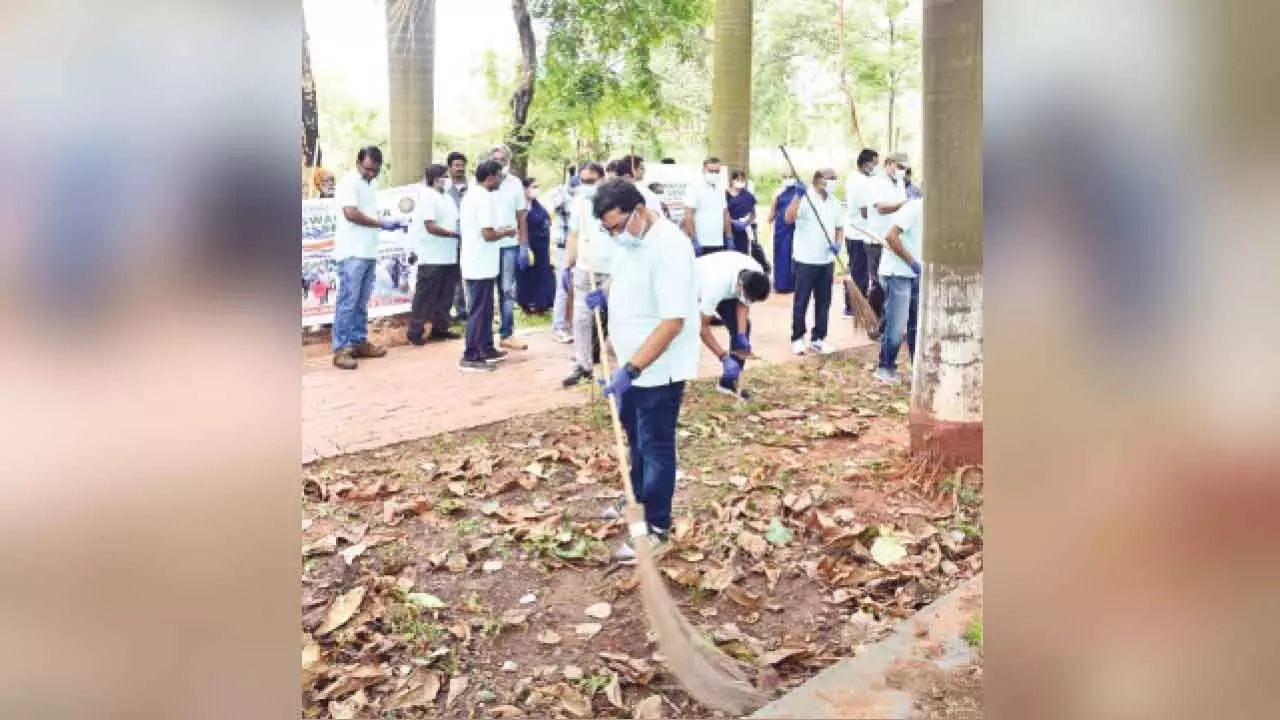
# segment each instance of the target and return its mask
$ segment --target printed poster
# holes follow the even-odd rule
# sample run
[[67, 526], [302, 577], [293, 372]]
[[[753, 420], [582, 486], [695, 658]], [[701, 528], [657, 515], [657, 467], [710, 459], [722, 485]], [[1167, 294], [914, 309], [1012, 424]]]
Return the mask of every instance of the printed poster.
[[[334, 241], [340, 209], [335, 199], [309, 199], [302, 202], [301, 318], [303, 327], [326, 325], [333, 322], [335, 306], [341, 281], [337, 259], [333, 257]], [[369, 318], [383, 317], [410, 312], [416, 277], [416, 268], [408, 262], [413, 247], [410, 235], [402, 231], [380, 232], [374, 284], [369, 303]], [[409, 221], [421, 185], [415, 184], [379, 191], [379, 216]]]

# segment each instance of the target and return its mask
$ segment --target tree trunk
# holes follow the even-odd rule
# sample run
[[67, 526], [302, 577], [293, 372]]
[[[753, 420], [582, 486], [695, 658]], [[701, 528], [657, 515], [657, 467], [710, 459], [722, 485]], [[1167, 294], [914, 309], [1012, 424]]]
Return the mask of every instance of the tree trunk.
[[982, 167], [982, 0], [926, 0], [924, 14], [924, 165], [933, 180], [925, 197], [924, 253], [918, 349], [913, 364], [910, 424], [912, 452], [931, 456], [948, 465], [981, 463], [982, 459], [983, 370], [982, 253], [983, 232]]
[[[888, 138], [889, 152], [896, 152], [895, 116], [897, 88], [900, 77], [898, 73], [891, 71], [889, 79], [887, 134]], [[896, 42], [896, 26], [894, 18], [889, 18], [888, 24], [889, 30], [889, 52], [892, 59], [895, 50]]]
[[716, 0], [714, 20], [715, 34], [713, 54], [712, 101], [710, 114], [708, 143], [710, 154], [718, 157], [731, 167], [749, 170], [752, 57], [753, 0]]
[[853, 89], [848, 79], [848, 72], [845, 34], [845, 13], [844, 0], [835, 0], [836, 10], [836, 28], [839, 70], [838, 74], [841, 90], [846, 99], [850, 124], [851, 135], [856, 149], [860, 150], [866, 146], [863, 140], [858, 117]]
[[389, 176], [392, 185], [404, 185], [420, 181], [431, 159], [434, 112], [434, 51], [435, 0], [385, 0], [389, 88], [390, 149]]
[[311, 170], [319, 165], [321, 161], [318, 140], [319, 133], [318, 122], [318, 105], [309, 49], [309, 36], [306, 30], [305, 14], [303, 20], [302, 64], [301, 69], [302, 128], [301, 141], [301, 165], [303, 173], [302, 182], [304, 190], [304, 197], [310, 197], [312, 184]]
[[527, 10], [525, 0], [512, 0], [512, 9], [521, 47], [521, 69], [518, 83], [511, 100], [511, 125], [509, 140], [512, 149], [511, 172], [520, 177], [527, 176], [529, 156], [532, 147], [533, 131], [527, 124], [528, 111], [533, 100], [535, 87], [535, 71], [537, 66], [536, 41], [530, 16]]

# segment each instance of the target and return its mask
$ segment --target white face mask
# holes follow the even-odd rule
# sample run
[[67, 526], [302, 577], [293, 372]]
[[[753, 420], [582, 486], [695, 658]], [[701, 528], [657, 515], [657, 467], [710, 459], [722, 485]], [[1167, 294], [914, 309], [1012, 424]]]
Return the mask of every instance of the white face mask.
[[783, 186], [788, 188], [795, 185], [795, 178], [787, 178], [783, 180]]
[[594, 197], [597, 190], [596, 185], [583, 183], [578, 187], [578, 194], [583, 197]]
[[745, 189], [746, 185], [745, 181], [735, 181], [732, 188], [740, 190]]
[[718, 184], [720, 177], [719, 173], [715, 173], [705, 172], [704, 175], [704, 179], [706, 183], [710, 185], [714, 185]]

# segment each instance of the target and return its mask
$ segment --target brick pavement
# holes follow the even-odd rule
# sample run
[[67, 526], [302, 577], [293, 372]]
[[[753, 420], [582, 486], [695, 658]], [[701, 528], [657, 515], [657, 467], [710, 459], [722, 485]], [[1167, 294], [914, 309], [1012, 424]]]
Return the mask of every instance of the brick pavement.
[[[562, 389], [560, 379], [569, 372], [571, 346], [553, 343], [550, 332], [541, 330], [518, 334], [530, 345], [528, 351], [516, 352], [492, 374], [464, 374], [456, 368], [462, 348], [460, 341], [416, 347], [412, 346], [392, 347], [385, 358], [361, 361], [358, 371], [344, 371], [333, 368], [324, 347], [310, 347], [304, 351], [302, 386], [303, 462], [384, 446], [586, 401], [590, 395], [585, 383], [571, 389]], [[767, 362], [748, 366], [748, 384], [750, 372], [766, 372], [769, 362], [792, 361], [789, 340], [792, 295], [779, 295], [753, 308], [753, 351]], [[838, 283], [829, 324], [829, 340], [840, 350], [867, 344], [867, 337], [840, 314], [843, 306]], [[719, 374], [719, 363], [706, 351], [702, 353], [701, 376], [713, 377]], [[716, 328], [725, 343], [723, 328]]]

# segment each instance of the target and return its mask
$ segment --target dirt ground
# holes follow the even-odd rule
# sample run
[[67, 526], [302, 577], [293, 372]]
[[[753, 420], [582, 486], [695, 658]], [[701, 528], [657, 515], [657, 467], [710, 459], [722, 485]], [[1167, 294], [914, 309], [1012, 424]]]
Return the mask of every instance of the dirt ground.
[[[335, 718], [715, 716], [691, 700], [668, 675], [648, 633], [632, 570], [609, 562], [610, 551], [623, 537], [622, 522], [597, 519], [621, 493], [606, 407], [599, 401], [303, 466], [302, 694], [307, 717]], [[982, 569], [981, 472], [925, 477], [906, 457], [906, 391], [871, 383], [872, 347], [853, 354], [770, 365], [750, 380], [751, 402], [735, 402], [698, 381], [687, 390], [679, 432], [679, 465], [672, 547], [660, 564], [681, 611], [768, 692], [777, 695], [888, 632], [891, 626]]]

